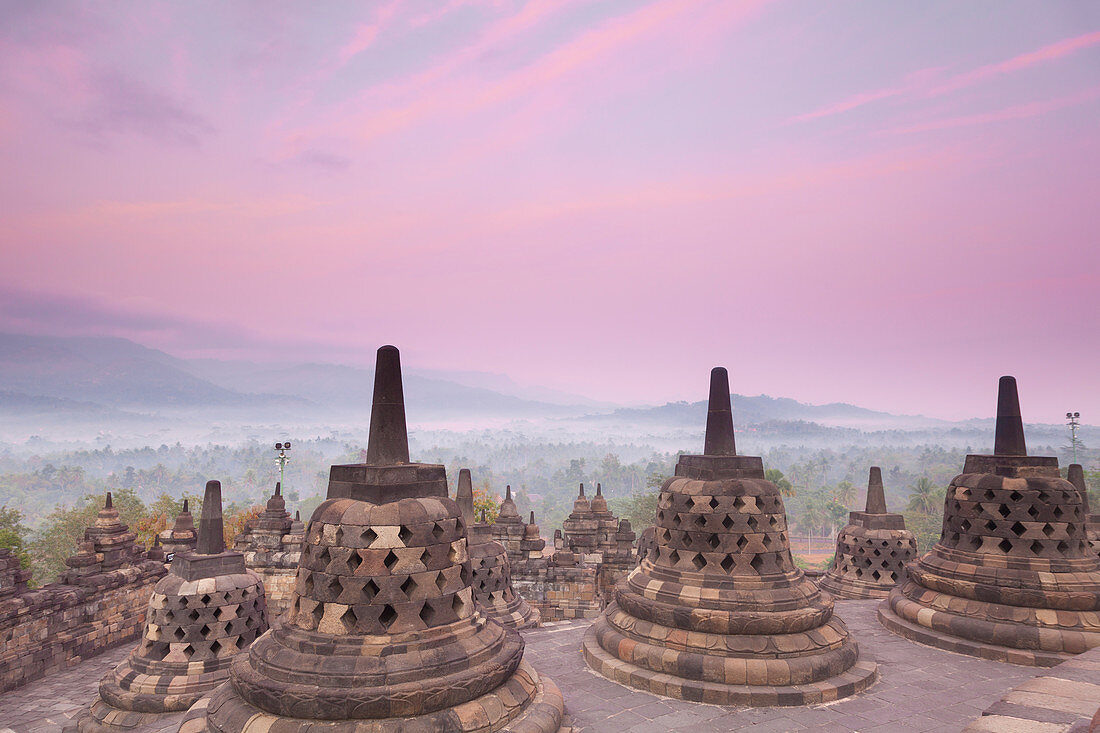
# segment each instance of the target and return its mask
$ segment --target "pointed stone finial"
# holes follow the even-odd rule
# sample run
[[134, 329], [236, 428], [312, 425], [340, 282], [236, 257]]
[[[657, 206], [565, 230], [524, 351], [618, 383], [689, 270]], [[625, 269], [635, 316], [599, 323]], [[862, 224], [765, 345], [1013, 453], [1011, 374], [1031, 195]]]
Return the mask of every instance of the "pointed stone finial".
[[199, 527], [199, 536], [197, 545], [195, 550], [197, 554], [212, 555], [221, 553], [225, 551], [223, 528], [221, 485], [218, 480], [210, 480], [206, 485]]
[[300, 518], [300, 510], [296, 510], [295, 513], [295, 518], [294, 516], [295, 521], [301, 521]]
[[596, 496], [602, 496], [602, 485], [598, 481], [597, 485]]
[[108, 491], [106, 493], [106, 499], [104, 509], [113, 509], [113, 501], [112, 492]]
[[579, 491], [578, 498], [585, 497], [584, 483], [580, 483], [579, 487]]
[[999, 381], [999, 387], [994, 454], [1008, 456], [1026, 456], [1027, 454], [1016, 380], [1011, 376], [1002, 376]]
[[181, 513], [185, 513], [189, 512], [189, 500], [186, 498], [184, 498]]
[[390, 344], [378, 349], [376, 361], [375, 380], [366, 463], [372, 465], [406, 464], [410, 462], [399, 353], [398, 349]]
[[474, 503], [471, 473], [469, 469], [463, 468], [459, 473], [455, 500], [459, 507], [468, 526], [476, 522], [476, 517], [474, 509]]
[[533, 510], [530, 513], [529, 524], [535, 524], [535, 516]]
[[1087, 487], [1085, 483], [1083, 468], [1081, 464], [1070, 464], [1067, 473], [1067, 479], [1080, 493], [1083, 506], [1083, 512], [1087, 516], [1091, 513]]
[[723, 367], [712, 368], [704, 450], [704, 455], [713, 456], [735, 456], [736, 452], [729, 384], [727, 370]]
[[884, 514], [888, 513], [884, 494], [884, 489], [880, 467], [873, 465], [870, 469], [869, 475], [865, 513], [870, 514]]
[[274, 495], [277, 496], [281, 496], [281, 482], [277, 482], [276, 485]]
[[510, 485], [506, 485], [506, 495], [505, 500], [512, 500], [512, 494], [511, 490]]

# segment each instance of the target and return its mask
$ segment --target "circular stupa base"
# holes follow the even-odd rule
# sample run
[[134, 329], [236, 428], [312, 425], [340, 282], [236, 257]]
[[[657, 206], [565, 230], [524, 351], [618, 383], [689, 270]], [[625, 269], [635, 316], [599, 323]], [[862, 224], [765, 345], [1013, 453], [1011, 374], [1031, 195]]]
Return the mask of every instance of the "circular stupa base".
[[456, 733], [492, 733], [498, 731], [517, 733], [555, 733], [561, 727], [564, 710], [563, 696], [552, 680], [539, 674], [525, 662], [521, 662], [515, 673], [507, 682], [489, 693], [464, 703], [423, 715], [403, 718], [367, 718], [351, 720], [326, 720], [282, 717], [265, 712], [234, 694], [231, 683], [227, 683], [199, 701], [186, 713], [178, 733], [240, 733], [276, 731], [283, 733], [397, 733], [411, 731], [446, 731]]
[[84, 710], [70, 723], [63, 728], [63, 733], [120, 733], [128, 731], [145, 730], [165, 718], [168, 713], [152, 713], [118, 709], [100, 700], [96, 700], [91, 707]]
[[531, 606], [517, 594], [511, 603], [505, 603], [490, 605], [483, 605], [482, 610], [488, 618], [508, 628], [519, 630], [524, 630], [536, 628], [541, 624], [541, 614], [539, 610]]
[[586, 632], [583, 642], [583, 652], [590, 667], [599, 674], [617, 683], [662, 696], [711, 704], [762, 707], [810, 705], [834, 701], [853, 695], [870, 687], [877, 680], [877, 663], [865, 659], [858, 659], [844, 672], [813, 683], [794, 685], [768, 685], [766, 679], [755, 685], [726, 684], [677, 676], [644, 668], [618, 658], [604, 649], [598, 641], [599, 626], [607, 617], [601, 617]]
[[963, 638], [935, 627], [940, 626], [949, 627], [953, 622], [958, 623], [966, 620], [927, 607], [918, 612], [921, 619], [932, 627], [911, 621], [898, 615], [891, 606], [889, 600], [884, 600], [878, 607], [878, 619], [884, 628], [902, 637], [918, 643], [948, 651], [991, 660], [1027, 666], [1053, 667], [1077, 655], [1065, 652], [1015, 648]]
[[878, 584], [826, 573], [818, 583], [818, 587], [839, 599], [855, 600], [874, 599], [885, 599], [895, 586]]

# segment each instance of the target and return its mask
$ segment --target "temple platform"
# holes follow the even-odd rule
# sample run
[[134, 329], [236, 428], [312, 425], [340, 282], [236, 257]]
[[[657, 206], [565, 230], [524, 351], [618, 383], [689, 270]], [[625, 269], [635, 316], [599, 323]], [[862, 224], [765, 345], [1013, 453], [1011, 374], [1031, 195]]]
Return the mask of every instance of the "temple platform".
[[[664, 698], [613, 683], [591, 671], [582, 658], [581, 641], [591, 621], [552, 622], [544, 627], [522, 632], [526, 641], [526, 658], [557, 682], [565, 697], [567, 722], [576, 733], [622, 731], [634, 733], [728, 731], [742, 726], [760, 733], [790, 731], [960, 731], [978, 720], [986, 710], [1004, 715], [1008, 710], [998, 706], [1004, 700], [1016, 701], [1014, 691], [1059, 684], [1058, 668], [1043, 670], [956, 654], [915, 643], [885, 631], [875, 617], [879, 600], [837, 601], [836, 612], [845, 622], [865, 655], [878, 663], [880, 679], [867, 691], [837, 702], [806, 707], [748, 708], [709, 705]], [[56, 733], [94, 698], [100, 677], [129, 654], [128, 644], [0, 696], [0, 733]], [[133, 733], [174, 733], [179, 722], [173, 716], [157, 728]], [[1066, 711], [1060, 711], [1061, 719], [1048, 730], [1070, 730], [1072, 726], [1056, 727], [1065, 720]]]

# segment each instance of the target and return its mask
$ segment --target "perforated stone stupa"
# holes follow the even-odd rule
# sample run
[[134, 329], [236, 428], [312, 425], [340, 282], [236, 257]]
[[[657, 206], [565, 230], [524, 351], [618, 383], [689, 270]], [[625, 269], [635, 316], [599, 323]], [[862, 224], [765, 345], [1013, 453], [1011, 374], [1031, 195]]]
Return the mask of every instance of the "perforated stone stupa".
[[184, 498], [181, 511], [176, 517], [172, 527], [161, 532], [158, 536], [161, 546], [165, 553], [180, 553], [193, 550], [197, 543], [197, 533], [195, 529], [193, 517], [189, 509], [188, 499]]
[[876, 679], [876, 664], [859, 658], [858, 647], [841, 620], [833, 616], [833, 598], [819, 590], [794, 564], [790, 554], [784, 505], [777, 487], [765, 479], [761, 458], [736, 455], [728, 378], [725, 368], [712, 370], [704, 455], [681, 455], [674, 477], [665, 482], [659, 494], [654, 547], [635, 569], [615, 587], [614, 601], [586, 633], [582, 647], [590, 667], [614, 681], [670, 697], [717, 704], [765, 706], [810, 704], [839, 699], [866, 688]]
[[[472, 574], [472, 586], [475, 600], [489, 618], [509, 628], [525, 629], [539, 626], [540, 612], [532, 607], [512, 588], [511, 565], [506, 549], [498, 542], [492, 539], [490, 524], [474, 522], [474, 513], [472, 481], [469, 469], [460, 469], [455, 501], [461, 509], [468, 529], [468, 543]], [[505, 502], [512, 503], [509, 486]]]
[[914, 535], [906, 529], [903, 515], [888, 512], [880, 468], [876, 466], [870, 468], [865, 510], [850, 512], [849, 524], [842, 528], [838, 535], [834, 563], [820, 580], [820, 586], [837, 597], [850, 599], [871, 598], [884, 598], [905, 577], [905, 565], [917, 557], [917, 547]]
[[887, 629], [913, 640], [953, 651], [1020, 664], [1052, 666], [1100, 643], [1100, 563], [1087, 544], [1085, 507], [1078, 489], [1060, 477], [1056, 457], [1028, 457], [1015, 378], [1000, 378], [994, 455], [968, 455], [962, 473], [952, 480], [946, 492], [941, 540], [927, 553], [908, 567], [908, 579], [891, 593], [879, 609], [879, 619]]
[[1067, 480], [1075, 486], [1082, 497], [1083, 511], [1086, 516], [1087, 536], [1092, 552], [1100, 558], [1100, 514], [1091, 512], [1087, 485], [1085, 481], [1083, 467], [1079, 464], [1071, 464], [1067, 471]]
[[310, 519], [291, 606], [282, 624], [260, 639], [232, 665], [230, 681], [190, 709], [180, 731], [330, 731], [557, 731], [564, 706], [556, 686], [522, 660], [524, 644], [518, 632], [488, 620], [474, 605], [465, 523], [459, 506], [448, 497], [445, 467], [410, 462], [397, 348], [379, 348], [366, 463], [331, 467], [328, 496]]
[[116, 732], [154, 724], [167, 713], [186, 710], [197, 700], [227, 679], [231, 660], [267, 629], [264, 589], [259, 577], [246, 569], [241, 553], [224, 551], [220, 482], [207, 483], [200, 522], [200, 536], [196, 550], [176, 554], [168, 574], [156, 584], [150, 599], [141, 642], [122, 663], [101, 680], [98, 699], [77, 717], [68, 730], [97, 733]]

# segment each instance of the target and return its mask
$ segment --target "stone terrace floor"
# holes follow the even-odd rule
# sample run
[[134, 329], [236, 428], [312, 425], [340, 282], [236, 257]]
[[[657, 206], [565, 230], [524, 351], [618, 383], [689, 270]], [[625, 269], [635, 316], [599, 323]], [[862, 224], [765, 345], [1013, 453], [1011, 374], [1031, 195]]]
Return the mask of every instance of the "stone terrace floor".
[[[791, 731], [959, 731], [1020, 684], [1033, 678], [1044, 670], [977, 659], [922, 646], [893, 635], [880, 626], [874, 614], [879, 601], [839, 601], [835, 607], [860, 644], [861, 653], [878, 661], [880, 679], [866, 692], [831, 704], [799, 708], [740, 708], [712, 706], [662, 698], [615, 684], [588, 670], [579, 647], [589, 622], [563, 623], [526, 632], [527, 660], [556, 681], [565, 696], [567, 717], [575, 732], [615, 732], [648, 733], [750, 730], [757, 733]], [[130, 652], [128, 644], [0, 697], [0, 733], [55, 733], [93, 699], [100, 677]], [[175, 731], [180, 715], [168, 720], [157, 731]]]

